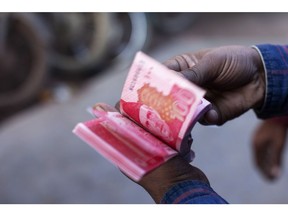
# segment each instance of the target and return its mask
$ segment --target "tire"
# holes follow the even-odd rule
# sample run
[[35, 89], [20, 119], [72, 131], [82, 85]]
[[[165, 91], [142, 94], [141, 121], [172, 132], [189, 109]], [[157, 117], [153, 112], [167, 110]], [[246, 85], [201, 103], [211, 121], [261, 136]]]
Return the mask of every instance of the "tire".
[[0, 38], [0, 77], [0, 108], [5, 108], [17, 106], [21, 106], [35, 99], [38, 95], [43, 85], [46, 75], [47, 64], [46, 45], [46, 41], [45, 37], [42, 33], [42, 27], [38, 20], [36, 15], [27, 13], [2, 13], [0, 16], [0, 30], [1, 34]]
[[50, 22], [52, 22], [52, 33], [54, 37], [52, 44], [50, 58], [50, 65], [57, 70], [57, 73], [61, 75], [76, 77], [84, 75], [90, 69], [103, 63], [107, 55], [110, 39], [109, 33], [110, 29], [110, 18], [109, 14], [103, 13], [53, 13]]

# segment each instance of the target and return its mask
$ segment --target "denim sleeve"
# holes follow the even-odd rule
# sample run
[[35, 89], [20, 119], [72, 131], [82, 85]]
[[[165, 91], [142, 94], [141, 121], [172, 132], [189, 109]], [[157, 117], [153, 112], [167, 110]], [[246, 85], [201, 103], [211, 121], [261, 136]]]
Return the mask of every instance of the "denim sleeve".
[[190, 180], [192, 181], [187, 181], [179, 183], [175, 185], [171, 188], [166, 193], [161, 201], [161, 204], [228, 204], [226, 200], [225, 200], [216, 193], [208, 184], [204, 183], [205, 182]]
[[264, 119], [279, 116], [288, 115], [288, 46], [275, 45], [267, 44], [255, 45], [254, 47], [258, 52], [261, 56], [265, 71], [266, 79], [266, 91], [265, 100], [263, 106], [259, 110], [254, 110], [258, 118]]

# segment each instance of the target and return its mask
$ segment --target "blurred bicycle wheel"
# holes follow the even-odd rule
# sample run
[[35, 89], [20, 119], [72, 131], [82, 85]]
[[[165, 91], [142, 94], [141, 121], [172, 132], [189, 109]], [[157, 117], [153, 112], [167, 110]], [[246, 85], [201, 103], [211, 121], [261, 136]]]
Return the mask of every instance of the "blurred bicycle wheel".
[[39, 21], [36, 14], [24, 13], [1, 13], [0, 16], [0, 108], [6, 109], [12, 107], [18, 107], [30, 102], [35, 99], [40, 92], [47, 72], [47, 50], [46, 52], [47, 38], [45, 34], [44, 26]]
[[148, 25], [145, 13], [51, 13], [46, 19], [51, 30], [52, 35], [54, 35], [51, 49], [50, 60], [50, 64], [54, 73], [67, 78], [75, 78], [90, 76], [100, 71], [106, 66], [110, 64], [115, 60], [132, 58], [137, 51], [143, 49], [148, 43]]

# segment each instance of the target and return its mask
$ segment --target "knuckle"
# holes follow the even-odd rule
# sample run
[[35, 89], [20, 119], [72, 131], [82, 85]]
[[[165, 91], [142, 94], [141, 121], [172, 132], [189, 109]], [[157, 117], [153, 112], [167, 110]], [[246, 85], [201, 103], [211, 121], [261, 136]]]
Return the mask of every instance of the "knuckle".
[[188, 65], [186, 59], [181, 55], [179, 55], [175, 57], [175, 61], [177, 62], [179, 68], [179, 72], [180, 71], [184, 70], [188, 68]]

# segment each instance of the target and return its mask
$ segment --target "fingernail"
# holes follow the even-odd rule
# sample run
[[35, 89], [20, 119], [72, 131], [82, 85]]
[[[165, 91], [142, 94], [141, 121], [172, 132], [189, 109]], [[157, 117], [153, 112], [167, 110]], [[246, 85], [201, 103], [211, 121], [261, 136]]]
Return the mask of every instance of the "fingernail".
[[94, 105], [93, 108], [94, 109], [98, 111], [113, 112], [117, 112], [117, 109], [107, 104], [103, 103], [98, 103]]
[[102, 104], [97, 104], [93, 106], [93, 109], [100, 111], [105, 111], [105, 109]]
[[219, 116], [217, 112], [215, 111], [217, 110], [212, 109], [208, 111], [205, 115], [205, 121], [209, 124], [216, 124], [218, 122], [219, 118]]

